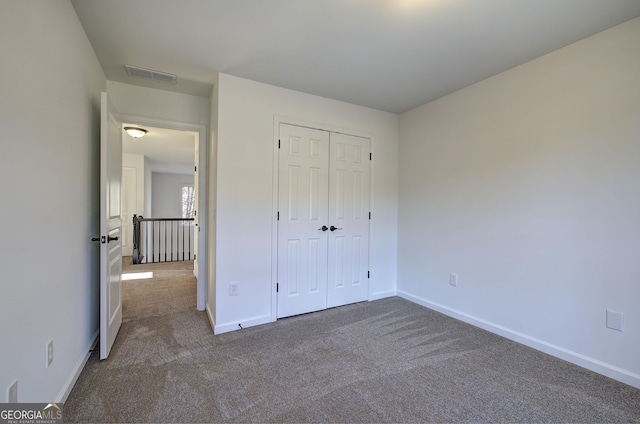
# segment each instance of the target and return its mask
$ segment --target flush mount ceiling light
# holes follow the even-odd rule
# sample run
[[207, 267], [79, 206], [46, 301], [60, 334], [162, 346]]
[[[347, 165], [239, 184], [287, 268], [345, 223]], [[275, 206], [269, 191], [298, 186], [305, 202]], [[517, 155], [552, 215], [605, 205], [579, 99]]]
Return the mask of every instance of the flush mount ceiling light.
[[124, 130], [132, 137], [136, 139], [143, 137], [148, 131], [142, 128], [136, 127], [124, 127]]

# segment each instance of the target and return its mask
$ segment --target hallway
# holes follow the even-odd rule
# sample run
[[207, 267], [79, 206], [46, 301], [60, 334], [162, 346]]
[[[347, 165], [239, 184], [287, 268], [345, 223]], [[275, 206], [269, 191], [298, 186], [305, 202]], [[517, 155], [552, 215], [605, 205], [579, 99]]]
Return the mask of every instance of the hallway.
[[175, 262], [149, 264], [131, 265], [131, 257], [123, 257], [123, 324], [137, 319], [164, 316], [196, 309], [196, 279], [193, 275], [193, 261]]

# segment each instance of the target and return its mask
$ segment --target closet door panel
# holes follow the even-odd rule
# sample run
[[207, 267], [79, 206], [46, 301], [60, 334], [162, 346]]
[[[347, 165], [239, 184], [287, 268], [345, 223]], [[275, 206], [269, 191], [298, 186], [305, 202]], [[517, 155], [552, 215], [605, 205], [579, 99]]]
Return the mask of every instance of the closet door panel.
[[277, 314], [278, 318], [324, 309], [327, 307], [327, 276], [328, 232], [321, 229], [328, 221], [328, 195], [329, 132], [282, 124], [280, 129], [278, 208], [279, 212], [278, 229], [278, 277]]
[[329, 223], [330, 227], [328, 245], [328, 307], [332, 307], [367, 300], [368, 296], [369, 232], [369, 209], [370, 139], [335, 133], [331, 133], [330, 138], [329, 183]]

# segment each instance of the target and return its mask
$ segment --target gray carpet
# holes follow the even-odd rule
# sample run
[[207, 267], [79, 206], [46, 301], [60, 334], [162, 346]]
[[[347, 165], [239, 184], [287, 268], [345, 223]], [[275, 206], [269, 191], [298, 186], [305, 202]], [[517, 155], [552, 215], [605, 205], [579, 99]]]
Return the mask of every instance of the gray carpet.
[[124, 323], [108, 360], [99, 362], [97, 353], [93, 353], [64, 407], [65, 422], [457, 422], [578, 422], [583, 423], [640, 422], [640, 391], [396, 297], [367, 303], [361, 303], [296, 317], [213, 337], [206, 315], [195, 310], [195, 280], [184, 265], [147, 265], [136, 270], [154, 270], [154, 279], [124, 282]]

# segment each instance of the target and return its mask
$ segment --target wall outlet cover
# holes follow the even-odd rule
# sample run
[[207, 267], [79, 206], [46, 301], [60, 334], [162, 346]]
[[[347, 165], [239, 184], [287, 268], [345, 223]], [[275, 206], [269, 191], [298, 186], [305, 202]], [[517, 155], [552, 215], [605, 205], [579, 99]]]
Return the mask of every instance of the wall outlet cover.
[[615, 330], [619, 331], [623, 331], [624, 323], [624, 317], [623, 313], [607, 309], [606, 312], [606, 327]]
[[457, 287], [458, 283], [458, 275], [454, 273], [451, 273], [450, 276], [449, 280], [449, 284], [452, 286]]

